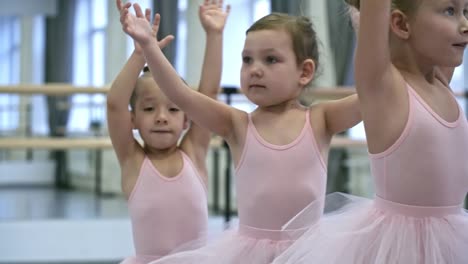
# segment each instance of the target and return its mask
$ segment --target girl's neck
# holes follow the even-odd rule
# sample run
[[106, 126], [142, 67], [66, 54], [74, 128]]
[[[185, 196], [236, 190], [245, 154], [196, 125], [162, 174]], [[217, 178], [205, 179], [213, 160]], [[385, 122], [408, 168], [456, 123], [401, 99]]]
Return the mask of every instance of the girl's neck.
[[400, 71], [402, 75], [417, 79], [424, 80], [429, 83], [434, 83], [436, 77], [436, 73], [437, 67], [426, 60], [418, 56], [407, 46], [406, 47], [400, 46], [402, 47], [391, 49], [391, 60], [393, 65]]
[[426, 68], [411, 67], [411, 65], [408, 65], [403, 63], [395, 62], [394, 65], [399, 71], [405, 79], [411, 79], [420, 82], [424, 82], [430, 84], [434, 84], [436, 81], [436, 67]]
[[260, 106], [254, 111], [257, 112], [262, 112], [266, 113], [279, 114], [287, 111], [293, 109], [302, 108], [302, 107], [298, 99], [292, 99], [292, 100], [269, 106]]
[[172, 146], [168, 148], [164, 149], [158, 149], [150, 147], [149, 147], [145, 145], [145, 146], [144, 150], [146, 155], [152, 159], [159, 160], [163, 160], [177, 153], [178, 149], [178, 147], [176, 146]]
[[418, 54], [412, 46], [410, 42], [406, 40], [402, 40], [391, 34], [390, 41], [390, 54], [392, 63], [402, 74], [406, 74], [411, 75], [415, 78], [417, 76], [424, 79], [429, 83], [433, 83], [435, 78], [435, 73], [437, 69], [437, 66], [425, 56]]

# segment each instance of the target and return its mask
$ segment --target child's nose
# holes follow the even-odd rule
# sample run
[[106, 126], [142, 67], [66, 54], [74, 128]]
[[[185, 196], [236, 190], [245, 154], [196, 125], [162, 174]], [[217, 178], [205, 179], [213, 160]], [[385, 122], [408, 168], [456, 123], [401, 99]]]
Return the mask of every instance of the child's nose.
[[159, 113], [158, 115], [157, 113], [156, 119], [156, 123], [159, 124], [167, 124], [167, 115], [164, 113]]
[[251, 67], [251, 76], [256, 76], [258, 77], [263, 75], [263, 71], [261, 67], [261, 66], [256, 63], [254, 63]]
[[463, 34], [467, 34], [468, 32], [468, 20], [465, 16], [462, 20], [460, 28], [460, 33]]

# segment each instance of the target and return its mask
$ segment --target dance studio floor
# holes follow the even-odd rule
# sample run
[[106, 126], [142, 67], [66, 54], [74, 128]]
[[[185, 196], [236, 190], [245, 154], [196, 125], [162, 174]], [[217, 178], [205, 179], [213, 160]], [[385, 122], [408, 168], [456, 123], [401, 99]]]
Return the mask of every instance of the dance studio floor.
[[[99, 196], [89, 192], [77, 191], [61, 191], [48, 187], [0, 187], [0, 263], [19, 263], [24, 264], [43, 263], [92, 264], [117, 263], [123, 258], [133, 254], [132, 233], [125, 200], [120, 196]], [[222, 217], [210, 217], [209, 227], [211, 235], [219, 234], [224, 228], [224, 223]]]

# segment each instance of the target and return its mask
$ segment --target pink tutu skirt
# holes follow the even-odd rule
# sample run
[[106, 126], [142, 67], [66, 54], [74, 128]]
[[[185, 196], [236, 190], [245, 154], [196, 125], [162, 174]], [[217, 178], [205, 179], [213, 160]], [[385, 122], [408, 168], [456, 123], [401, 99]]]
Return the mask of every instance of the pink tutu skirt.
[[184, 243], [168, 252], [162, 253], [158, 255], [138, 254], [137, 255], [125, 258], [120, 264], [147, 264], [154, 261], [161, 259], [162, 257], [186, 251], [194, 250], [200, 248], [206, 244], [209, 237], [206, 235], [201, 235], [200, 238], [195, 240]]
[[263, 264], [270, 263], [293, 243], [307, 229], [299, 230], [270, 230], [251, 227], [240, 224], [238, 230], [228, 230], [217, 240], [199, 249], [191, 251], [186, 251], [165, 257], [157, 261], [151, 262], [151, 264], [165, 264], [169, 263], [186, 264], [190, 263], [193, 264], [211, 264], [242, 264], [246, 263]]
[[[377, 197], [373, 200], [342, 194], [331, 194], [332, 199], [327, 198], [325, 209], [331, 205], [342, 204], [324, 215], [321, 220], [310, 228], [292, 245], [274, 260], [274, 264], [292, 263], [297, 264], [310, 263], [343, 264], [341, 263], [358, 264], [468, 264], [468, 215], [461, 205], [445, 207], [423, 207], [400, 204], [385, 200]], [[286, 226], [303, 225], [302, 214], [307, 214], [307, 208]], [[332, 200], [331, 204], [328, 200]]]

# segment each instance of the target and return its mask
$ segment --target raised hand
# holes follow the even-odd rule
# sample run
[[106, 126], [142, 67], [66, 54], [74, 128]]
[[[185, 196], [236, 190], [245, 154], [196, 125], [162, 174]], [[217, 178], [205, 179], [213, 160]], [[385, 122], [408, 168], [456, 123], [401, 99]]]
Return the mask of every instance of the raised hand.
[[[155, 14], [152, 26], [153, 37], [156, 38], [157, 38], [157, 33], [159, 29], [160, 21], [160, 16], [159, 14]], [[169, 35], [158, 41], [158, 46], [159, 44], [160, 49], [162, 49], [171, 43], [174, 38], [174, 36], [173, 35]]]
[[226, 23], [226, 21], [230, 11], [230, 5], [227, 5], [225, 10], [223, 10], [223, 0], [205, 0], [203, 4], [199, 9], [199, 16], [201, 23], [203, 27], [206, 32], [222, 32]]
[[129, 12], [129, 8], [131, 7], [131, 3], [126, 3], [124, 6], [120, 5], [121, 9], [120, 10], [120, 20], [122, 27], [123, 31], [130, 36], [141, 45], [145, 44], [149, 42], [153, 36], [153, 29], [150, 23], [145, 16], [144, 16], [140, 6], [136, 2], [133, 6], [135, 11], [135, 15]]
[[[121, 0], [116, 0], [116, 2], [117, 8], [120, 14], [121, 17], [124, 9], [128, 9], [131, 7], [131, 3], [129, 2], [125, 3], [125, 5], [123, 5]], [[142, 54], [143, 52], [141, 47], [134, 39], [134, 51], [137, 53]], [[146, 21], [150, 21], [151, 11], [148, 7], [145, 11], [145, 18], [148, 20]]]
[[[120, 14], [120, 20], [122, 24], [122, 27], [124, 27], [123, 20], [124, 22], [123, 17], [125, 17], [125, 15], [129, 13], [129, 8], [133, 5], [129, 2], [125, 3], [125, 5], [123, 5], [121, 0], [116, 0], [116, 5], [118, 10]], [[160, 15], [156, 14], [154, 18], [153, 23], [151, 27], [152, 31], [152, 35], [155, 39], [156, 38], [158, 30], [159, 30], [160, 19]], [[158, 44], [161, 49], [165, 47], [174, 39], [174, 35], [168, 35], [158, 42]], [[145, 14], [144, 16], [146, 20], [147, 20], [149, 24], [151, 20], [151, 11], [149, 8], [145, 9]], [[138, 42], [135, 40], [134, 41], [135, 52], [139, 53], [143, 53], [141, 47]]]

